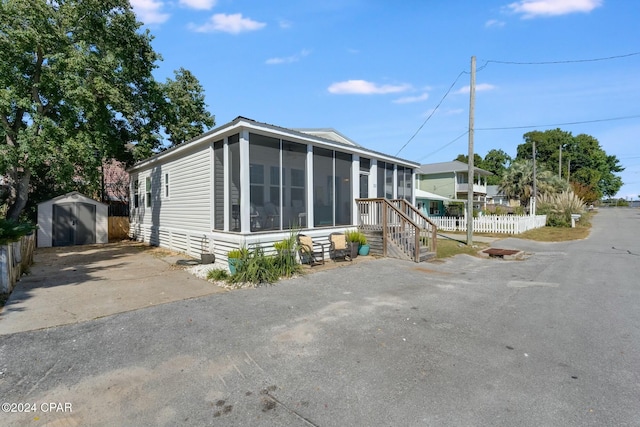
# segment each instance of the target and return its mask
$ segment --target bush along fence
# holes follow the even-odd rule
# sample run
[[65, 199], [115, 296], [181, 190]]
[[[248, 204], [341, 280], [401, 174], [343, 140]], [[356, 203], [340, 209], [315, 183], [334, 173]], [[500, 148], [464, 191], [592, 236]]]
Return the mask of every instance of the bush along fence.
[[33, 262], [33, 256], [35, 248], [35, 228], [27, 224], [16, 224], [9, 222], [0, 220], [0, 293], [10, 293], [21, 276]]
[[[546, 215], [527, 216], [525, 215], [491, 215], [487, 216], [481, 216], [473, 219], [473, 228], [474, 232], [485, 233], [519, 234], [532, 229], [545, 227], [546, 221]], [[439, 231], [466, 231], [467, 227], [466, 217], [430, 217], [430, 220], [436, 224]]]

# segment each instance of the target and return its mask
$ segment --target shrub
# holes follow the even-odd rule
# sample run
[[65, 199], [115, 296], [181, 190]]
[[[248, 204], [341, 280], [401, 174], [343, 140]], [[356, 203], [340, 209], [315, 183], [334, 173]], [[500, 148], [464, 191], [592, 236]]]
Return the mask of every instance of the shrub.
[[212, 269], [207, 272], [207, 278], [208, 280], [221, 281], [225, 281], [229, 278], [229, 274], [226, 270], [218, 269]]
[[346, 230], [345, 233], [346, 240], [349, 242], [358, 243], [359, 245], [363, 245], [367, 244], [367, 241], [366, 237], [363, 233], [356, 230]]
[[11, 242], [18, 241], [21, 237], [29, 234], [36, 230], [36, 226], [32, 224], [28, 223], [19, 223], [14, 221], [8, 220], [0, 219], [0, 244], [5, 244]]
[[230, 250], [227, 254], [227, 258], [231, 258], [242, 259], [246, 258], [249, 254], [249, 250], [248, 249], [243, 247], [243, 248], [236, 249]]
[[507, 214], [507, 210], [503, 206], [497, 205], [496, 204], [494, 214], [497, 215], [505, 215]]
[[252, 251], [248, 252], [246, 258], [241, 258], [243, 262], [236, 266], [236, 273], [229, 278], [230, 283], [249, 283], [257, 285], [264, 283], [273, 283], [279, 279], [279, 273], [277, 267], [274, 262], [274, 257], [265, 256], [264, 251], [260, 246], [256, 246]]
[[553, 227], [571, 227], [571, 214], [582, 214], [585, 210], [585, 205], [582, 199], [570, 191], [559, 193], [546, 193], [539, 196], [537, 202], [537, 213], [547, 215], [547, 225]]

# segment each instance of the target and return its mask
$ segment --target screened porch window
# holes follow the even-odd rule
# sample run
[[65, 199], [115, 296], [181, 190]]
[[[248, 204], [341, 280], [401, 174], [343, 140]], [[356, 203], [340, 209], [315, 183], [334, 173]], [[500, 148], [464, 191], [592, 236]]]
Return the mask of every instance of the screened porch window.
[[315, 147], [313, 153], [314, 163], [314, 226], [350, 225], [352, 221], [352, 185], [351, 181], [352, 163], [352, 158], [351, 154]]
[[251, 231], [258, 231], [280, 229], [280, 214], [281, 210], [280, 197], [281, 168], [280, 163], [280, 139], [251, 133], [249, 137], [250, 142], [249, 149], [250, 173], [250, 223]]

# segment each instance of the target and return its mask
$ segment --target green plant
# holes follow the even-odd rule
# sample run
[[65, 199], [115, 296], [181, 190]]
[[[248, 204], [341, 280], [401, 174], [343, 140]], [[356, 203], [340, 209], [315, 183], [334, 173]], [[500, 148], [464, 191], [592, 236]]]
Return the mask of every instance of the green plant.
[[547, 214], [547, 225], [553, 227], [571, 227], [571, 214], [582, 214], [585, 210], [585, 205], [583, 201], [571, 191], [559, 193], [548, 193], [542, 194], [538, 197], [536, 210], [538, 214]]
[[236, 249], [230, 250], [227, 254], [227, 258], [242, 259], [246, 258], [249, 254], [249, 250], [248, 249], [243, 247], [243, 248]]
[[297, 242], [297, 234], [292, 230], [287, 238], [282, 240], [283, 241], [275, 242], [273, 245], [275, 249], [278, 254], [288, 252], [292, 252], [296, 250]]
[[19, 223], [14, 221], [8, 220], [0, 219], [0, 244], [4, 244], [15, 241], [19, 240], [22, 236], [27, 235], [35, 231], [37, 227], [32, 224], [28, 223]]
[[221, 281], [225, 281], [229, 278], [229, 274], [226, 270], [218, 269], [212, 269], [207, 272], [207, 276], [206, 276], [208, 280]]
[[248, 252], [246, 258], [242, 258], [242, 263], [236, 266], [236, 273], [229, 278], [230, 283], [250, 283], [256, 285], [263, 283], [273, 283], [279, 279], [279, 272], [274, 262], [274, 257], [266, 256], [263, 249], [257, 245], [252, 251]]
[[496, 204], [494, 214], [497, 215], [504, 215], [508, 212], [507, 211], [503, 206], [497, 205]]
[[367, 244], [367, 240], [365, 235], [363, 233], [356, 230], [349, 230], [345, 231], [345, 237], [348, 242], [357, 243], [360, 245], [364, 245]]

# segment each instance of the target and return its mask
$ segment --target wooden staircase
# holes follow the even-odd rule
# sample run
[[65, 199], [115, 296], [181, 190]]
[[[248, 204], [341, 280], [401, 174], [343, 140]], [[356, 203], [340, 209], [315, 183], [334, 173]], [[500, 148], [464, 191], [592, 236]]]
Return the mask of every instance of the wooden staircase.
[[425, 261], [435, 257], [437, 245], [437, 227], [423, 214], [404, 199], [389, 200], [384, 198], [376, 198], [372, 199], [356, 199], [358, 210], [358, 230], [364, 233], [370, 246], [370, 253], [387, 257], [411, 260], [418, 262]]

